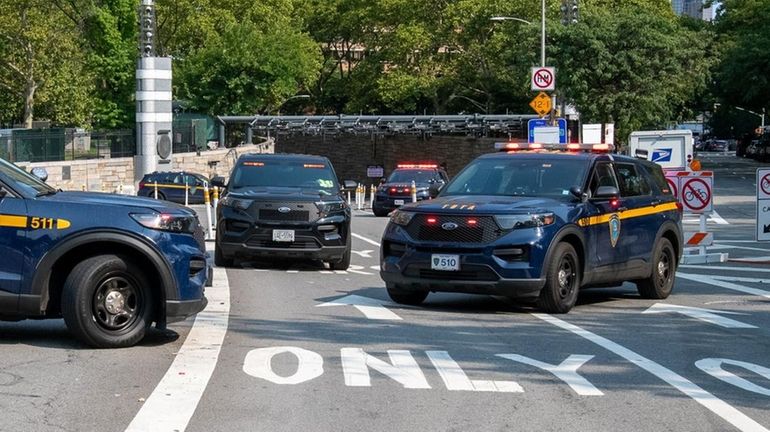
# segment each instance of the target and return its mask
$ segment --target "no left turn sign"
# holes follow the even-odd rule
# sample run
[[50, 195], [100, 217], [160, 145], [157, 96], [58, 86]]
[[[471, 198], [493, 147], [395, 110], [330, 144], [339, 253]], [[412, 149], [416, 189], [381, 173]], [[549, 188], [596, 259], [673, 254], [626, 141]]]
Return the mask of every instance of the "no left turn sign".
[[770, 169], [757, 169], [757, 199], [770, 199]]
[[710, 213], [713, 208], [713, 177], [688, 177], [682, 182], [681, 190], [682, 202], [686, 211], [693, 213]]
[[555, 89], [555, 68], [551, 67], [533, 67], [531, 77], [531, 89], [535, 91], [551, 91]]

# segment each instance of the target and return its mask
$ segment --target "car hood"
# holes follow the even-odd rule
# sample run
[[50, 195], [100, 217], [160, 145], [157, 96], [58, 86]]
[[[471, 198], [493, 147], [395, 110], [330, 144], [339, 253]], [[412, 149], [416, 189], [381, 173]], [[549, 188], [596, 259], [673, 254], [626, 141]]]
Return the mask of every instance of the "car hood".
[[329, 193], [314, 189], [310, 189], [294, 187], [261, 187], [259, 188], [247, 188], [230, 191], [228, 191], [227, 196], [236, 199], [261, 200], [276, 200], [299, 201], [317, 200], [321, 199], [326, 200], [333, 200], [340, 199], [336, 192]]
[[40, 197], [37, 199], [53, 202], [94, 205], [111, 206], [126, 206], [151, 209], [159, 212], [170, 211], [177, 211], [190, 212], [192, 211], [183, 206], [166, 201], [161, 201], [149, 198], [133, 196], [92, 192], [59, 192], [55, 194]]
[[435, 199], [406, 205], [401, 209], [425, 213], [450, 213], [455, 214], [459, 213], [478, 214], [514, 214], [529, 213], [553, 211], [558, 208], [565, 208], [570, 205], [568, 202], [549, 198], [522, 197], [486, 196], [460, 196], [440, 197]]

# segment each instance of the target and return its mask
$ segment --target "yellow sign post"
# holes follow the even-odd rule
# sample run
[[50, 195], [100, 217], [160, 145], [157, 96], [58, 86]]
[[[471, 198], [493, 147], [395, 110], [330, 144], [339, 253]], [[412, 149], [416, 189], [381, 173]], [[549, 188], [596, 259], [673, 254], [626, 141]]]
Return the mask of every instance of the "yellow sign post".
[[550, 113], [552, 109], [552, 105], [551, 98], [548, 94], [544, 92], [540, 92], [529, 104], [532, 108], [541, 118]]

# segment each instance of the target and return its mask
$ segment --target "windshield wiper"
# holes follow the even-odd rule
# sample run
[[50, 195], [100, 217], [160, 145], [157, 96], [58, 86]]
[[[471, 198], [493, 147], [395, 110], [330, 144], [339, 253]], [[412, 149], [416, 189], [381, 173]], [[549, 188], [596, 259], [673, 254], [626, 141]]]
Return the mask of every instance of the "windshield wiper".
[[37, 193], [36, 196], [37, 197], [52, 195], [55, 195], [57, 192], [57, 190], [53, 189], [49, 189], [51, 190], [42, 191]]

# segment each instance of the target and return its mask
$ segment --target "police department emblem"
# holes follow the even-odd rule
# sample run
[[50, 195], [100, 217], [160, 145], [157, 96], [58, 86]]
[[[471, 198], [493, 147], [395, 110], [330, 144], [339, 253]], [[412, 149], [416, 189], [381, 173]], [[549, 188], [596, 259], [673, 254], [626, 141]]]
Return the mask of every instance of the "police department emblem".
[[619, 238], [621, 227], [621, 223], [619, 218], [617, 214], [614, 214], [610, 216], [609, 222], [609, 226], [611, 246], [614, 248], [616, 245]]

